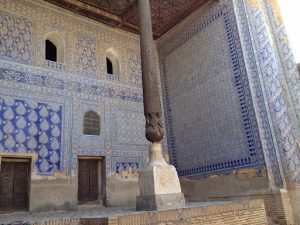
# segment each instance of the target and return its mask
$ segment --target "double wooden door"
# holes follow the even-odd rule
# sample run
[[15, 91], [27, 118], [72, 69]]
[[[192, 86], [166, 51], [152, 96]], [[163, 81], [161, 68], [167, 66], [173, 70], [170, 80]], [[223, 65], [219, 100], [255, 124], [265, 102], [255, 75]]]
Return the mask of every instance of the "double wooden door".
[[19, 210], [28, 210], [28, 201], [29, 179], [29, 175], [30, 163], [25, 161], [26, 162], [11, 162], [4, 161], [1, 162], [0, 181], [0, 211]]
[[98, 168], [99, 160], [89, 159], [79, 159], [79, 163], [78, 194], [78, 200], [81, 202], [91, 201], [95, 201], [98, 200], [99, 193], [98, 188], [99, 190], [98, 175]]

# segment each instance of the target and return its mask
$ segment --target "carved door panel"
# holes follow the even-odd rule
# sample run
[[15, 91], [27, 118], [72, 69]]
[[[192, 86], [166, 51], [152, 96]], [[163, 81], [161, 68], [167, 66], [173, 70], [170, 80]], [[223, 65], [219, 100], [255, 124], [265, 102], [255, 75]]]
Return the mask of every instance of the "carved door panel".
[[89, 172], [90, 180], [90, 193], [89, 200], [91, 201], [98, 200], [98, 161], [96, 160], [89, 160], [90, 168]]
[[28, 207], [28, 191], [29, 169], [29, 163], [23, 162], [1, 162], [0, 183], [0, 211], [27, 209]]
[[14, 167], [13, 163], [2, 162], [1, 164], [0, 181], [0, 210], [10, 210], [12, 207], [13, 186], [13, 177]]
[[79, 160], [79, 175], [78, 182], [79, 180], [78, 187], [78, 200], [81, 202], [98, 200], [98, 160], [91, 160], [81, 159], [83, 160]]
[[79, 174], [78, 183], [78, 200], [81, 201], [88, 201], [89, 199], [89, 164], [88, 160], [79, 160]]
[[14, 163], [14, 171], [13, 188], [13, 192], [12, 205], [13, 209], [26, 209], [28, 204], [28, 163]]

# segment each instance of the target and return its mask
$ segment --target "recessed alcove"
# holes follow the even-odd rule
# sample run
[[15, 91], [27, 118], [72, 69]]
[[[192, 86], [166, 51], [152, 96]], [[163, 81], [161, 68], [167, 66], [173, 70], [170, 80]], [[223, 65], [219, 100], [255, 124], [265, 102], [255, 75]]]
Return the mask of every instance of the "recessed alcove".
[[118, 55], [116, 51], [110, 48], [106, 52], [106, 64], [107, 74], [110, 74], [120, 76], [120, 64]]
[[89, 112], [85, 112], [83, 120], [83, 134], [88, 135], [100, 135], [100, 117], [99, 113], [98, 113], [94, 111], [87, 111]]
[[64, 64], [65, 58], [65, 51], [64, 46], [65, 46], [63, 38], [57, 33], [55, 32], [51, 32], [46, 35], [44, 45], [45, 43], [45, 58], [46, 60], [59, 63]]

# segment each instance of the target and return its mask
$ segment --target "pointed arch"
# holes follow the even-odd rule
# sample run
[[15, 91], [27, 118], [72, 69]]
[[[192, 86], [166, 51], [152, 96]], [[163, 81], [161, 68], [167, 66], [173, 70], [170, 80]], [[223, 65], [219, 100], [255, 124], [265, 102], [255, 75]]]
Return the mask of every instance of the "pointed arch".
[[106, 63], [107, 73], [109, 74], [113, 74], [114, 71], [113, 66], [113, 65], [110, 59], [106, 57]]
[[116, 75], [120, 75], [120, 66], [118, 54], [117, 55], [116, 51], [111, 48], [106, 51], [106, 63], [107, 73], [110, 74]]
[[45, 59], [51, 61], [57, 62], [63, 64], [64, 64], [65, 58], [65, 43], [63, 38], [56, 32], [51, 32], [45, 35]]
[[90, 135], [100, 135], [100, 114], [94, 111], [89, 111], [85, 112], [83, 120], [83, 134]]

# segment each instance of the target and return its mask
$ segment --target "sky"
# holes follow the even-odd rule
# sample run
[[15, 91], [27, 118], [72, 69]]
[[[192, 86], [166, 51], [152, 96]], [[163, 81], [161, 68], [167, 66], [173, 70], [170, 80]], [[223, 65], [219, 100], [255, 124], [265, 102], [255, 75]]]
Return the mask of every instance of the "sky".
[[291, 48], [294, 55], [297, 63], [300, 63], [300, 0], [278, 0], [285, 25], [290, 43]]

